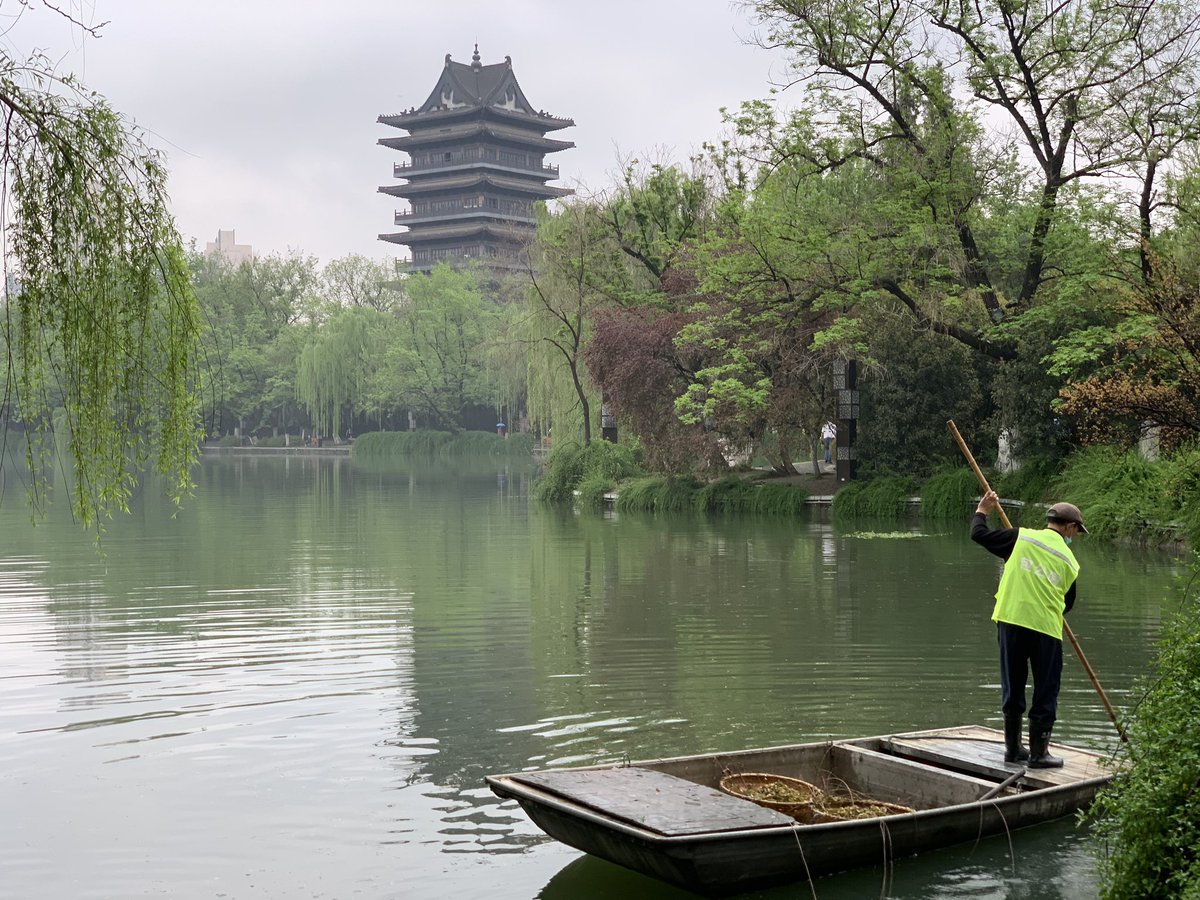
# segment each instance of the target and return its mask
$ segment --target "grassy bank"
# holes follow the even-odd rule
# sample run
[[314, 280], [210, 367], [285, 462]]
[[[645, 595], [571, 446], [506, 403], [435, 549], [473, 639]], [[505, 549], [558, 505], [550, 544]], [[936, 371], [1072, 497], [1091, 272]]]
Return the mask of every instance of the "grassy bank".
[[[1002, 497], [1027, 504], [1023, 525], [1042, 527], [1042, 505], [1065, 499], [1081, 507], [1091, 533], [1101, 539], [1134, 541], [1151, 545], [1200, 541], [1200, 449], [1181, 451], [1155, 461], [1144, 460], [1134, 451], [1097, 447], [1082, 450], [1060, 463], [1035, 459], [1011, 474], [989, 474], [990, 483]], [[792, 516], [804, 508], [808, 493], [801, 485], [768, 482], [742, 474], [731, 474], [712, 482], [702, 482], [690, 475], [652, 476], [642, 471], [636, 449], [597, 441], [587, 448], [570, 445], [554, 449], [546, 474], [536, 487], [537, 498], [549, 502], [577, 501], [592, 508], [602, 505], [606, 494], [617, 492], [617, 509], [628, 511], [736, 512]], [[833, 496], [833, 515], [837, 520], [870, 519], [897, 520], [913, 512], [912, 498], [920, 499], [919, 515], [925, 521], [965, 523], [981, 491], [972, 472], [965, 465], [940, 472], [922, 482], [899, 474], [845, 484]], [[1015, 524], [1022, 524], [1020, 511], [1010, 514]]]
[[535, 497], [544, 502], [577, 502], [581, 507], [601, 508], [606, 494], [617, 493], [616, 507], [621, 511], [726, 513], [733, 512], [767, 515], [796, 515], [804, 506], [808, 493], [797, 485], [765, 483], [739, 475], [730, 475], [710, 483], [704, 483], [689, 475], [670, 476], [648, 475], [641, 466], [640, 453], [636, 447], [599, 441], [585, 447], [569, 444], [556, 447], [550, 456], [545, 473], [535, 487]]

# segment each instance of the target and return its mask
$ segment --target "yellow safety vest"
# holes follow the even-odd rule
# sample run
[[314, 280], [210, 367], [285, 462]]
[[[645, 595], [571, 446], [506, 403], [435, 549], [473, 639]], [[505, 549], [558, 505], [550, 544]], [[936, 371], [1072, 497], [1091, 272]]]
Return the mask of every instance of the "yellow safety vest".
[[1039, 530], [1020, 528], [1015, 546], [1005, 565], [996, 595], [996, 602], [992, 620], [1017, 625], [1061, 639], [1063, 630], [1064, 596], [1078, 576], [1079, 565], [1062, 536], [1051, 528]]

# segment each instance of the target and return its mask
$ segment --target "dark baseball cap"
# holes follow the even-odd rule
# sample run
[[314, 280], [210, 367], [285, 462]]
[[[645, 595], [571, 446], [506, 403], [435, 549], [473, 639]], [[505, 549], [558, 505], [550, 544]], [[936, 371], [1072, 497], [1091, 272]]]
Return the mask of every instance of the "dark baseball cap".
[[1089, 533], [1084, 524], [1082, 514], [1078, 507], [1070, 503], [1061, 502], [1051, 505], [1046, 513], [1047, 519], [1077, 524], [1080, 532]]

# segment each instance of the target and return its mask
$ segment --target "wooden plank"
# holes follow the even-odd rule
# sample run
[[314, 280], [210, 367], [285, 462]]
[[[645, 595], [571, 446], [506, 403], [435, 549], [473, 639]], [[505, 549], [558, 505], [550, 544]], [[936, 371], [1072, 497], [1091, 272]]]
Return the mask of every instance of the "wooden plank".
[[635, 767], [622, 767], [609, 769], [565, 770], [522, 773], [508, 776], [513, 780], [539, 788], [591, 809], [668, 836], [676, 836], [796, 824], [790, 816], [702, 785], [652, 770]]
[[[999, 731], [977, 727], [968, 727], [935, 734], [905, 736], [898, 735], [885, 742], [886, 748], [891, 752], [989, 778], [1002, 780], [1012, 774], [1017, 766], [1003, 762], [1003, 736]], [[1044, 787], [1068, 784], [1110, 774], [1097, 754], [1052, 742], [1050, 752], [1064, 759], [1065, 765], [1060, 769], [1029, 769], [1022, 783], [1032, 787]]]

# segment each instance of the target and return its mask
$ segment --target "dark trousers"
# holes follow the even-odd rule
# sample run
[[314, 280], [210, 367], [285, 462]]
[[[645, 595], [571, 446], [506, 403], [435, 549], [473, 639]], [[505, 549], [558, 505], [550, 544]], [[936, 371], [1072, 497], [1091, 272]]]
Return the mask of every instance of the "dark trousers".
[[1001, 671], [1002, 709], [1005, 716], [1020, 716], [1026, 709], [1026, 684], [1031, 671], [1034, 681], [1032, 700], [1028, 715], [1030, 721], [1049, 728], [1055, 723], [1063, 660], [1061, 640], [1048, 635], [1019, 626], [1002, 622], [997, 624]]

